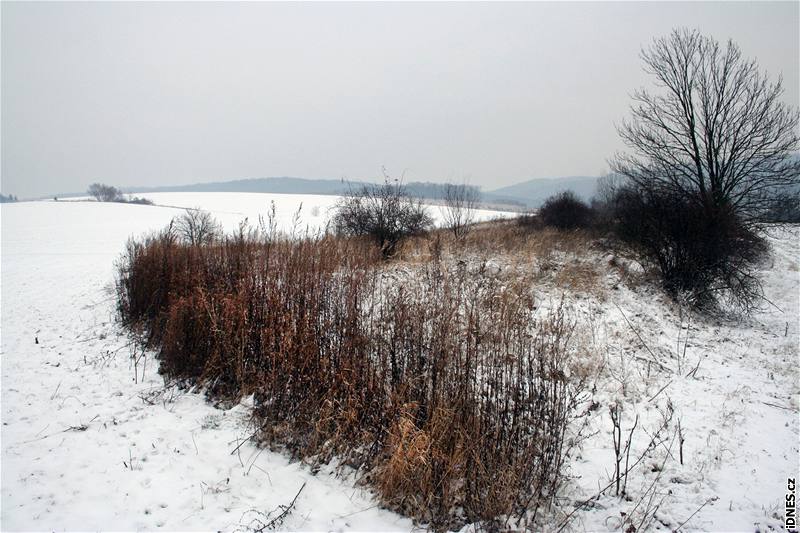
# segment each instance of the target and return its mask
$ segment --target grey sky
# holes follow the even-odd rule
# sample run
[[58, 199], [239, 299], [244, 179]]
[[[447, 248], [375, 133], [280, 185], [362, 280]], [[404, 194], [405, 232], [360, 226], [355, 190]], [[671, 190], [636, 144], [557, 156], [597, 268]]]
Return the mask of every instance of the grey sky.
[[2, 193], [29, 196], [84, 190], [94, 180], [117, 185], [161, 185], [268, 176], [369, 178], [378, 175], [381, 165], [412, 180], [464, 179], [490, 189], [536, 177], [594, 175], [607, 171], [606, 159], [621, 147], [613, 125], [626, 116], [631, 90], [649, 83], [638, 56], [641, 46], [679, 26], [694, 27], [721, 40], [732, 38], [772, 75], [783, 74], [788, 104], [798, 105], [800, 3], [396, 3], [388, 4], [280, 3], [2, 3]]

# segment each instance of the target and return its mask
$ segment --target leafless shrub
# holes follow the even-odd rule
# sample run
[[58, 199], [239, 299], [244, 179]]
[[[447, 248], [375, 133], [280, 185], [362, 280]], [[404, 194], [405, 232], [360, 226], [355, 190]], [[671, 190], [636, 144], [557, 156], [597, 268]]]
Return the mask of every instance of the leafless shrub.
[[442, 210], [445, 226], [450, 229], [457, 240], [463, 238], [469, 230], [475, 219], [476, 209], [480, 200], [480, 193], [477, 188], [466, 184], [458, 184], [448, 183], [442, 186], [442, 197], [444, 205]]
[[800, 160], [795, 156], [800, 142], [798, 134], [798, 110], [781, 102], [782, 81], [771, 82], [754, 61], [744, 58], [738, 46], [731, 41], [724, 45], [695, 31], [680, 29], [658, 39], [641, 54], [647, 70], [655, 78], [659, 91], [638, 90], [634, 95], [632, 118], [621, 125], [618, 132], [632, 152], [616, 155], [611, 168], [626, 179], [626, 190], [620, 193], [622, 205], [618, 215], [623, 237], [634, 243], [648, 262], [656, 265], [670, 294], [688, 291], [701, 306], [714, 302], [723, 293], [744, 311], [751, 309], [761, 298], [761, 288], [753, 265], [766, 251], [759, 224], [776, 206], [776, 195], [795, 189], [800, 179]]
[[664, 289], [675, 298], [686, 298], [697, 307], [709, 307], [724, 299], [744, 311], [750, 310], [760, 302], [762, 294], [760, 282], [756, 275], [756, 267], [769, 252], [765, 241], [740, 220], [733, 211], [720, 211], [711, 216], [702, 206], [688, 201], [680, 196], [649, 190], [626, 188], [619, 191], [615, 206], [615, 233], [637, 253], [641, 263], [659, 273]]
[[515, 220], [518, 225], [525, 228], [532, 229], [540, 229], [544, 226], [541, 218], [537, 211], [528, 211], [519, 215]]
[[592, 224], [593, 218], [592, 209], [584, 202], [575, 196], [574, 192], [566, 191], [562, 193], [547, 199], [539, 210], [539, 215], [544, 225], [559, 228], [557, 229], [568, 230], [588, 227]]
[[154, 205], [153, 201], [147, 198], [143, 197], [138, 197], [134, 196], [126, 199], [123, 201], [126, 203], [138, 205]]
[[625, 178], [618, 174], [612, 172], [598, 179], [597, 187], [594, 197], [591, 199], [590, 206], [593, 212], [593, 224], [596, 229], [605, 233], [613, 232], [614, 218], [615, 215], [614, 210], [616, 199], [621, 188], [625, 186]]
[[173, 220], [172, 228], [180, 238], [192, 246], [196, 246], [209, 243], [216, 239], [221, 233], [221, 228], [212, 215], [207, 211], [197, 208], [188, 209], [181, 215]]
[[385, 176], [383, 185], [364, 185], [338, 202], [332, 221], [334, 230], [340, 235], [357, 236], [367, 236], [378, 245], [384, 257], [390, 257], [394, 255], [400, 242], [410, 236], [422, 233], [432, 225], [432, 220], [422, 202], [409, 196], [402, 182]]
[[99, 183], [94, 183], [89, 186], [88, 194], [100, 202], [113, 202], [120, 201], [123, 197], [122, 192], [115, 187]]

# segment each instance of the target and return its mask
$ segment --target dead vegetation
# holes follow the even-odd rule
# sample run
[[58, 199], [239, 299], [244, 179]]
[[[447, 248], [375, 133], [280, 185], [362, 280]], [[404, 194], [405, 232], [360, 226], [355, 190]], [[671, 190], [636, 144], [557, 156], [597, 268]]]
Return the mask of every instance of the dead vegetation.
[[120, 318], [157, 355], [164, 375], [203, 385], [211, 397], [233, 400], [253, 394], [259, 441], [312, 462], [338, 461], [357, 470], [360, 480], [374, 487], [385, 505], [439, 529], [475, 522], [498, 527], [513, 516], [518, 526], [534, 526], [550, 508], [563, 480], [562, 462], [573, 440], [564, 438], [584, 392], [586, 372], [573, 372], [575, 354], [583, 347], [574, 341], [576, 325], [562, 302], [537, 303], [532, 288], [544, 283], [590, 291], [601, 290], [596, 266], [574, 257], [591, 242], [584, 232], [528, 231], [509, 221], [481, 224], [456, 239], [447, 229], [404, 241], [393, 261], [384, 261], [382, 251], [368, 239], [327, 235], [279, 235], [269, 222], [257, 228], [242, 227], [237, 234], [200, 241], [179, 238], [174, 226], [139, 241], [130, 241], [119, 265], [117, 288]]

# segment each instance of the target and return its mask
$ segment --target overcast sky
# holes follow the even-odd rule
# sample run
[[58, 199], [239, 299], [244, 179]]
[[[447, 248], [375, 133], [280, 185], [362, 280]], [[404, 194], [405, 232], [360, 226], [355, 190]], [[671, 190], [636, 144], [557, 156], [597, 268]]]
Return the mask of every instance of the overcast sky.
[[720, 40], [732, 38], [771, 75], [783, 74], [788, 104], [798, 105], [799, 3], [390, 3], [18, 3], [2, 2], [2, 173], [1, 192], [26, 197], [84, 190], [94, 180], [120, 186], [165, 185], [268, 176], [363, 179], [378, 176], [382, 165], [396, 175], [406, 170], [406, 180], [467, 180], [487, 190], [537, 177], [599, 175], [607, 170], [606, 160], [621, 147], [614, 125], [626, 116], [631, 90], [650, 83], [638, 58], [641, 47], [678, 26], [694, 27]]

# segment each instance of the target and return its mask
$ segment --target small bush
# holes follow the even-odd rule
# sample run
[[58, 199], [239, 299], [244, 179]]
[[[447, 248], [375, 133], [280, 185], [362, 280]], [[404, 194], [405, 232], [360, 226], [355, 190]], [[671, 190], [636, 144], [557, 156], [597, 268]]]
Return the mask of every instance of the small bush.
[[339, 235], [354, 236], [368, 236], [377, 244], [384, 258], [393, 257], [399, 243], [406, 238], [424, 232], [432, 225], [433, 221], [421, 201], [410, 198], [401, 182], [391, 183], [388, 178], [380, 186], [364, 185], [357, 191], [345, 197], [337, 204], [335, 214], [332, 221], [334, 229]]
[[147, 198], [141, 197], [132, 197], [123, 201], [126, 203], [138, 205], [154, 205], [153, 201]]
[[558, 195], [548, 198], [539, 210], [539, 215], [544, 225], [566, 230], [583, 228], [587, 228], [591, 225], [593, 216], [592, 209], [585, 203], [579, 199], [569, 190]]
[[223, 233], [221, 227], [216, 221], [210, 213], [199, 208], [192, 209], [187, 209], [184, 214], [172, 220], [172, 228], [175, 232], [177, 236], [184, 240], [189, 245], [196, 246], [211, 243]]
[[476, 209], [480, 201], [481, 196], [478, 188], [464, 184], [459, 184], [447, 183], [442, 186], [442, 195], [443, 206], [442, 213], [445, 227], [449, 228], [456, 240], [462, 240], [470, 230], [475, 220], [476, 214]]

